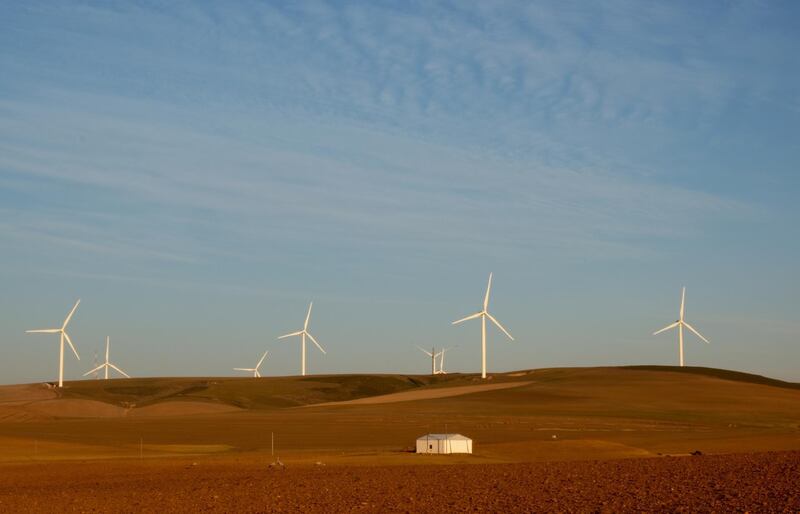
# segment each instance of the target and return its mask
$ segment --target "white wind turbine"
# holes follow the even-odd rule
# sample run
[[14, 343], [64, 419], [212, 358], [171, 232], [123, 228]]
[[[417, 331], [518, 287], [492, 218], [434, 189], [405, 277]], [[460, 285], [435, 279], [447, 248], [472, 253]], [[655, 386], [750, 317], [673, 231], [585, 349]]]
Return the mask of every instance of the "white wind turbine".
[[653, 336], [678, 326], [679, 353], [679, 358], [680, 366], [684, 367], [683, 330], [684, 326], [706, 343], [710, 342], [684, 319], [685, 305], [685, 293], [686, 289], [684, 286], [682, 289], [681, 301], [679, 315], [679, 319], [673, 323], [653, 333]]
[[482, 325], [482, 378], [486, 379], [486, 320], [487, 318], [493, 322], [507, 337], [513, 341], [514, 339], [511, 335], [488, 311], [488, 307], [490, 295], [490, 291], [492, 282], [492, 273], [490, 273], [482, 310], [466, 317], [452, 322], [453, 325], [466, 321], [480, 317]]
[[268, 353], [268, 350], [264, 352], [261, 358], [258, 362], [255, 368], [233, 368], [234, 370], [239, 371], [244, 371], [253, 372], [253, 378], [260, 378], [261, 376], [259, 370], [261, 365]]
[[80, 302], [79, 298], [76, 303], [64, 321], [61, 328], [51, 329], [47, 329], [27, 330], [26, 333], [56, 333], [60, 334], [60, 346], [59, 369], [59, 381], [58, 386], [59, 388], [63, 387], [64, 348], [64, 344], [65, 338], [78, 360], [81, 360], [74, 346], [65, 330]]
[[440, 360], [439, 367], [438, 371], [434, 372], [437, 374], [447, 374], [447, 373], [444, 369], [444, 356], [446, 352], [453, 349], [455, 347], [452, 347], [448, 348], [444, 348], [439, 352], [440, 356]]
[[83, 376], [87, 376], [92, 373], [104, 368], [104, 379], [108, 380], [109, 376], [109, 368], [112, 368], [127, 378], [131, 378], [130, 376], [115, 365], [110, 363], [109, 359], [110, 337], [107, 335], [105, 362], [84, 374]]
[[308, 337], [318, 348], [323, 354], [327, 353], [308, 331], [308, 328], [313, 302], [311, 302], [308, 310], [303, 329], [299, 331], [283, 335], [277, 338], [281, 339], [294, 336], [301, 336], [301, 372], [302, 376], [306, 376], [306, 337]]
[[418, 349], [430, 357], [431, 357], [431, 363], [432, 367], [431, 374], [433, 375], [437, 374], [436, 365], [436, 359], [440, 354], [442, 352], [436, 352], [434, 346], [430, 352], [418, 346], [417, 347]]

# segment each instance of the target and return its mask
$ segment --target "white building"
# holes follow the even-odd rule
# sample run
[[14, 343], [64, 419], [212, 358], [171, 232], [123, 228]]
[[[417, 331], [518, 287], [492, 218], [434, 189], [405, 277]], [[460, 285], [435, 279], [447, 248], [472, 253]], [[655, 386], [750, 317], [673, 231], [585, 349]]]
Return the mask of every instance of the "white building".
[[448, 454], [455, 453], [472, 453], [472, 440], [469, 438], [460, 434], [427, 434], [416, 439], [416, 453]]

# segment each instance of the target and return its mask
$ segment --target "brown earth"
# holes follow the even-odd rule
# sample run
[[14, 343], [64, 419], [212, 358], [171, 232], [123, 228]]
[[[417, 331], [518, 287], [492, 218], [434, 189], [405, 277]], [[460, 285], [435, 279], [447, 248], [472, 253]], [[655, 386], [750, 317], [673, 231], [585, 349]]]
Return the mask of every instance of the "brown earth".
[[700, 368], [566, 368], [495, 374], [486, 382], [475, 375], [419, 376], [385, 375], [357, 375], [250, 378], [152, 378], [67, 382], [64, 389], [52, 390], [40, 385], [0, 387], [0, 462], [139, 457], [140, 441], [146, 458], [180, 454], [213, 455], [226, 452], [239, 455], [269, 452], [273, 432], [277, 448], [285, 459], [337, 461], [346, 465], [415, 464], [414, 455], [401, 451], [414, 445], [415, 438], [430, 432], [458, 432], [473, 438], [475, 455], [447, 460], [462, 463], [509, 463], [622, 458], [685, 454], [698, 449], [707, 454], [800, 450], [800, 386], [745, 374]]
[[130, 410], [129, 415], [135, 417], [144, 417], [148, 416], [159, 417], [164, 417], [217, 414], [241, 411], [241, 409], [232, 405], [203, 402], [181, 401], [168, 401], [160, 403]]
[[488, 384], [471, 386], [445, 387], [408, 391], [344, 401], [305, 405], [302, 407], [307, 407], [355, 405], [368, 405], [392, 403], [454, 397], [481, 392], [518, 387], [529, 384], [531, 382], [507, 382], [505, 383]]
[[80, 399], [67, 399], [62, 398], [33, 402], [25, 405], [25, 410], [40, 415], [40, 417], [48, 417], [57, 418], [61, 417], [80, 418], [100, 418], [119, 417], [125, 415], [125, 409], [104, 402]]
[[57, 394], [55, 390], [43, 384], [24, 384], [20, 385], [10, 385], [0, 387], [0, 405], [16, 405], [33, 401], [56, 398]]
[[[493, 375], [485, 382], [475, 375], [420, 376], [367, 375], [249, 378], [156, 378], [70, 382], [57, 391], [40, 384], [0, 387], [0, 512], [310, 511], [433, 512], [473, 510], [586, 512], [666, 511], [687, 512], [799, 512], [800, 385], [729, 371], [698, 368], [651, 367], [546, 369]], [[458, 432], [473, 438], [474, 455], [430, 456], [406, 452], [418, 436], [431, 432]], [[269, 469], [273, 433], [277, 452], [287, 469]], [[693, 450], [702, 450], [703, 456], [688, 457]]]
[[354, 466], [288, 465], [283, 469], [268, 467], [269, 458], [173, 459], [20, 464], [4, 466], [0, 478], [0, 512], [454, 512], [477, 511], [506, 512], [800, 512], [800, 452], [770, 453], [600, 461], [511, 464], [478, 464], [470, 466]]

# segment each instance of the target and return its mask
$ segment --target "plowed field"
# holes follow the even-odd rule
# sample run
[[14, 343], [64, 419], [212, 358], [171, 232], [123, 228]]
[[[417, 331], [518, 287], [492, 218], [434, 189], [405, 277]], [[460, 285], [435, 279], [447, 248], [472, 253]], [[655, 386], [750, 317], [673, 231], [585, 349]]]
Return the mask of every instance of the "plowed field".
[[7, 465], [0, 469], [0, 512], [446, 512], [469, 511], [518, 512], [800, 512], [800, 452], [769, 453], [553, 463], [399, 466], [343, 466], [289, 465], [284, 469], [269, 468], [266, 463], [226, 459], [44, 463]]

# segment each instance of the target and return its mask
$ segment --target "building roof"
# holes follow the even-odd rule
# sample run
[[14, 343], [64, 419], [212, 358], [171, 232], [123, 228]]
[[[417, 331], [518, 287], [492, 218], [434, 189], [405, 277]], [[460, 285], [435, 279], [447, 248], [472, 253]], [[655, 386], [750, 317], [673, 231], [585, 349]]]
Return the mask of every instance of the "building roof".
[[452, 433], [447, 434], [429, 434], [418, 437], [417, 440], [472, 440], [467, 437], [460, 434]]

